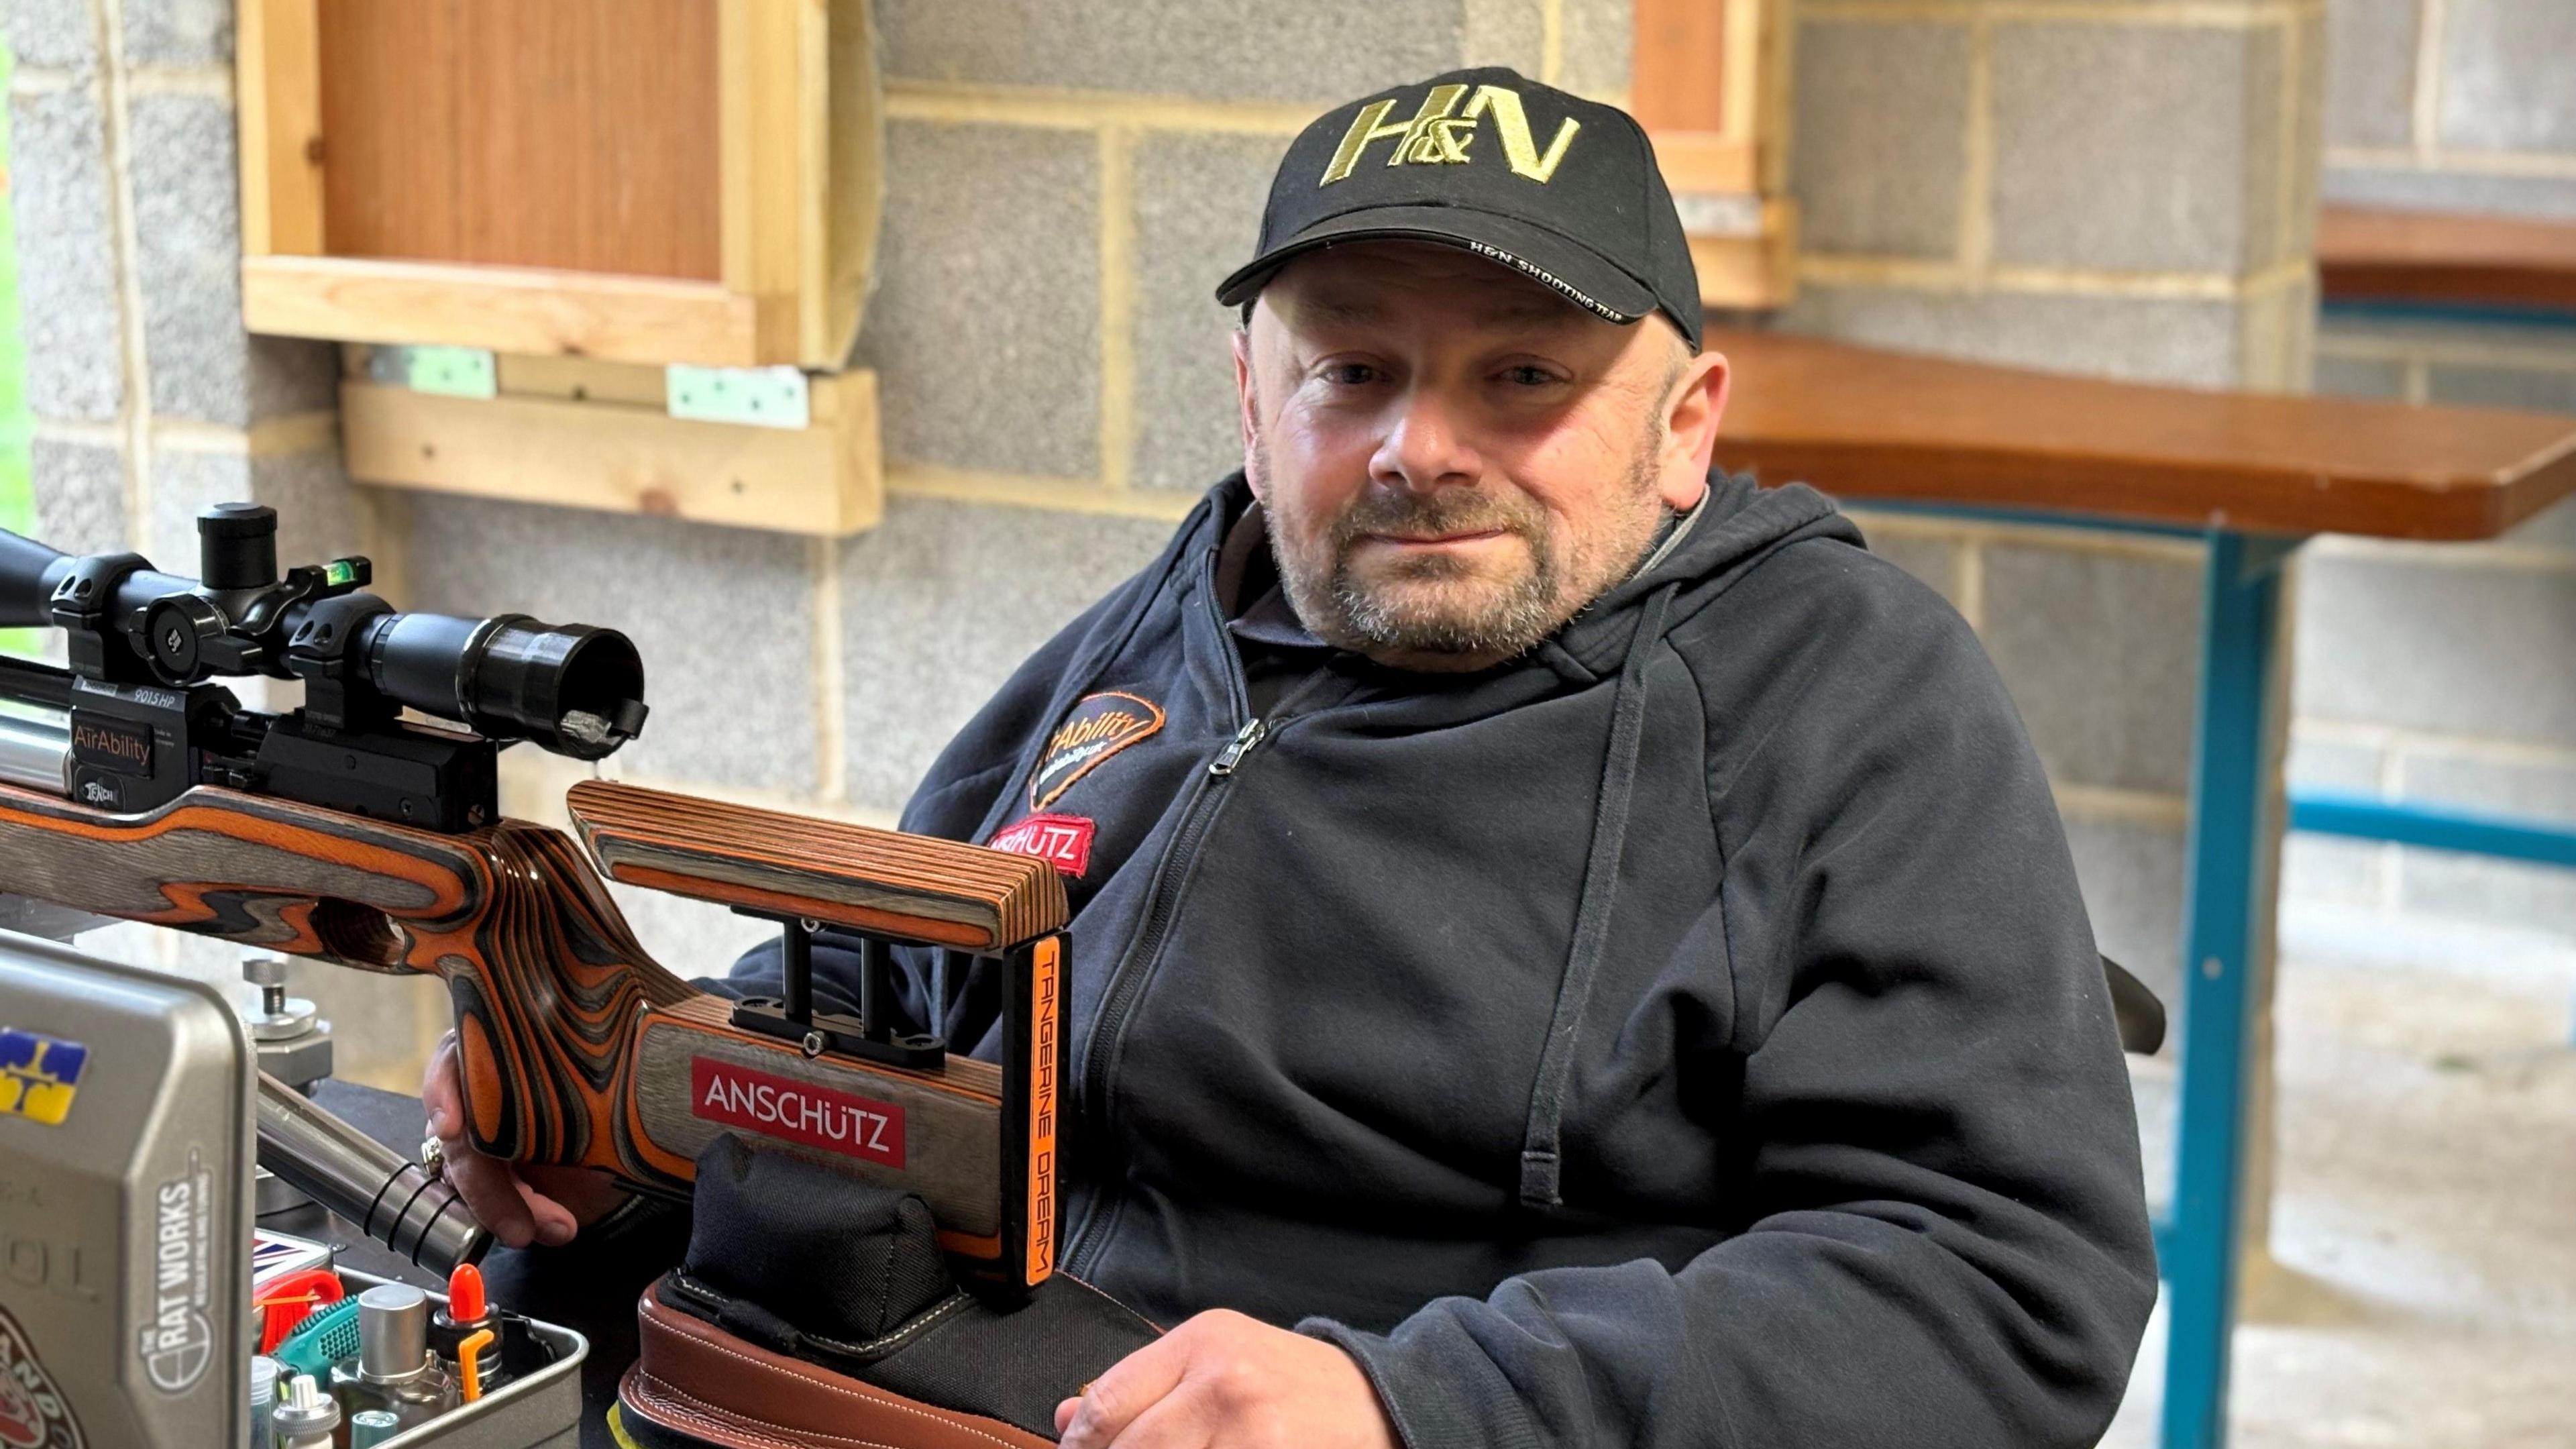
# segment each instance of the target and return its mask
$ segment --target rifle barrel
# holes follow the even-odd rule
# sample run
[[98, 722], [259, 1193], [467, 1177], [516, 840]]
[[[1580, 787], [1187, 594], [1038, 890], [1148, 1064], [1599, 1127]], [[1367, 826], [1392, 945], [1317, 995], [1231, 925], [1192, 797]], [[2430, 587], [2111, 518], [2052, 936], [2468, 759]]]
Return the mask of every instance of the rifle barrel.
[[0, 713], [0, 781], [45, 791], [56, 796], [70, 795], [69, 767], [71, 754], [68, 723]]

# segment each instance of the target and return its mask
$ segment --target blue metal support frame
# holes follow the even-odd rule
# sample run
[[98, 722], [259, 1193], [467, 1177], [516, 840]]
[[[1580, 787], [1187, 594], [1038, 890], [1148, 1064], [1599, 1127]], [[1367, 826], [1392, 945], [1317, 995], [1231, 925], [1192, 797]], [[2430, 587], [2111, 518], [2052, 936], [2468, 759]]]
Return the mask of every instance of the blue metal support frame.
[[1889, 512], [1944, 514], [1988, 521], [2205, 539], [2200, 685], [2195, 718], [2183, 939], [2186, 949], [2179, 1013], [2179, 1084], [2171, 1213], [2155, 1225], [2160, 1272], [2165, 1284], [2168, 1344], [2160, 1430], [2161, 1449], [2223, 1449], [2227, 1436], [2229, 1373], [2242, 1233], [2242, 1198], [2254, 1065], [2251, 1051], [2264, 957], [2257, 934], [2270, 826], [2265, 818], [2266, 713], [2274, 660], [2282, 562], [2305, 540], [2045, 511], [1851, 498], [1852, 507]]
[[2385, 800], [2374, 796], [2317, 790], [2293, 791], [2288, 804], [2290, 829], [2485, 855], [2549, 865], [2576, 867], [2576, 827], [2481, 813], [2437, 805]]
[[2266, 831], [2263, 817], [2265, 718], [2279, 596], [2278, 563], [2294, 543], [2216, 531], [2209, 535], [2203, 594], [2201, 676], [2196, 714], [2188, 844], [2175, 1178], [2171, 1217], [2158, 1238], [2167, 1295], [2167, 1363], [2159, 1440], [2165, 1449], [2217, 1449], [2226, 1443], [2229, 1366], [2239, 1262], [2241, 1197], [2253, 1066], [2249, 1048], [2263, 956], [2255, 935]]

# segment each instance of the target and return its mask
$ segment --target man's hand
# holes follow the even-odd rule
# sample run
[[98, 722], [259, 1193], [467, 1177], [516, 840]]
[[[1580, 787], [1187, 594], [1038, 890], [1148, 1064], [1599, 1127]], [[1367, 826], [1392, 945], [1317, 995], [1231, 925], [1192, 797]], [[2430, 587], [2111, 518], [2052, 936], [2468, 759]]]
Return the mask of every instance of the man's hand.
[[430, 1130], [440, 1141], [445, 1177], [463, 1199], [475, 1219], [507, 1247], [557, 1246], [569, 1241], [582, 1225], [606, 1215], [628, 1196], [604, 1174], [577, 1167], [521, 1167], [477, 1152], [464, 1135], [465, 1119], [459, 1083], [456, 1036], [452, 1030], [442, 1038], [424, 1073], [422, 1096]]
[[1240, 1313], [1218, 1310], [1198, 1314], [1163, 1337], [1129, 1355], [1087, 1387], [1082, 1396], [1061, 1402], [1054, 1415], [1064, 1449], [1272, 1449], [1399, 1449], [1399, 1440], [1370, 1382], [1350, 1355], [1331, 1344], [1266, 1325]]

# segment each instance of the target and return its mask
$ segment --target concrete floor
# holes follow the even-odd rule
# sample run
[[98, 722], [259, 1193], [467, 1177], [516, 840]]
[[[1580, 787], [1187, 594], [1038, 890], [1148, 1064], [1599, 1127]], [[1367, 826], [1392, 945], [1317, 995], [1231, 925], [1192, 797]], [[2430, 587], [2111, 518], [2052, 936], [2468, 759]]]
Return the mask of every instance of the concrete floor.
[[[2231, 1441], [2239, 1449], [2323, 1449], [2327, 1446], [2511, 1449], [2576, 1446], [2576, 1048], [2569, 1047], [2576, 990], [2576, 926], [2557, 939], [2372, 914], [2305, 908], [2285, 912], [2277, 1009], [2278, 1161], [2268, 1263], [2249, 1274], [2248, 1313], [2235, 1338]], [[2152, 1445], [2162, 1385], [2162, 1318], [2152, 1327], [2127, 1401], [2104, 1445], [2127, 1449]], [[2172, 1065], [2170, 1058], [2136, 1064], [2151, 1181], [2167, 1172]]]

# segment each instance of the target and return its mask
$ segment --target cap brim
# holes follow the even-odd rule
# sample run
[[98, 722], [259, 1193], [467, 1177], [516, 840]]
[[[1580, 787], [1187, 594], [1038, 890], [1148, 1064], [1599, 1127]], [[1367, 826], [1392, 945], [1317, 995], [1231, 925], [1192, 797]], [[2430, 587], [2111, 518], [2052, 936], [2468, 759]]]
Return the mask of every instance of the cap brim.
[[1411, 240], [1451, 246], [1522, 273], [1588, 311], [1616, 323], [1633, 323], [1658, 307], [1652, 289], [1594, 251], [1551, 230], [1502, 214], [1454, 206], [1380, 206], [1344, 213], [1306, 228], [1227, 277], [1216, 293], [1218, 302], [1235, 306], [1255, 296], [1274, 273], [1298, 257], [1329, 246], [1367, 240]]

